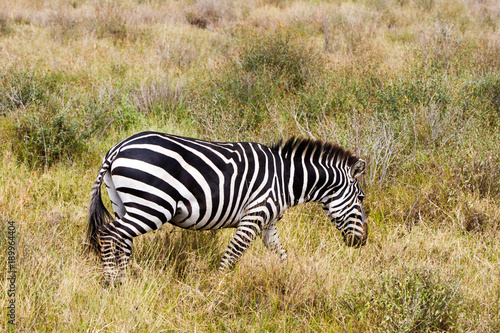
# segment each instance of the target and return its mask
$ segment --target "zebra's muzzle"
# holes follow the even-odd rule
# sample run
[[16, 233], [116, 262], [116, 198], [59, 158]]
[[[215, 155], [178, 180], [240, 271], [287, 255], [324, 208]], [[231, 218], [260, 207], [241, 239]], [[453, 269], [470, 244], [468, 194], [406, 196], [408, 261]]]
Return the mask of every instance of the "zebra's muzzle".
[[367, 240], [368, 232], [368, 226], [366, 222], [362, 225], [363, 232], [360, 236], [357, 232], [349, 232], [343, 233], [344, 240], [347, 245], [353, 247], [357, 248], [365, 245]]

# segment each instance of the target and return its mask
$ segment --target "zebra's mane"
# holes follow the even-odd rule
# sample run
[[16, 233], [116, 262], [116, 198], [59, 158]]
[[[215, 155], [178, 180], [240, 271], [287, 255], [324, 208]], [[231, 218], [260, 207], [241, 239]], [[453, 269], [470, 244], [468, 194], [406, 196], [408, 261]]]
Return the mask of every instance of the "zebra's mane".
[[316, 149], [322, 152], [322, 156], [326, 156], [327, 159], [336, 161], [345, 162], [349, 166], [353, 165], [360, 159], [357, 155], [351, 151], [344, 148], [337, 144], [334, 144], [320, 140], [301, 138], [293, 136], [284, 143], [280, 141], [275, 144], [273, 148], [280, 151], [285, 157], [289, 156], [296, 148], [296, 155], [300, 155], [302, 151]]

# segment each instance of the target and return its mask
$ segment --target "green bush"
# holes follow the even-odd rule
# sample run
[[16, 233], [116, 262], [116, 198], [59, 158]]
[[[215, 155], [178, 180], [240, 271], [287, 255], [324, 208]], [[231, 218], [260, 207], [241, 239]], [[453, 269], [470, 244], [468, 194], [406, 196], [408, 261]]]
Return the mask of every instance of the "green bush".
[[500, 136], [497, 134], [491, 134], [486, 131], [481, 135], [490, 137], [487, 143], [474, 137], [474, 133], [468, 133], [468, 139], [472, 142], [467, 142], [456, 156], [453, 156], [453, 162], [450, 163], [453, 171], [453, 182], [452, 187], [458, 187], [465, 191], [469, 192], [483, 198], [487, 197], [496, 198], [500, 195], [500, 170], [498, 166], [500, 162], [500, 154], [498, 148], [500, 141]]
[[140, 116], [137, 106], [129, 95], [129, 88], [119, 84], [115, 86], [103, 85], [95, 92], [91, 94], [82, 94], [70, 84], [74, 78], [62, 71], [51, 71], [43, 72], [13, 68], [0, 75], [0, 117], [6, 117], [7, 127], [14, 152], [20, 161], [30, 167], [36, 168], [42, 165], [48, 167], [60, 161], [71, 161], [87, 149], [88, 139], [96, 132], [102, 133], [105, 128], [112, 124], [122, 129], [127, 129], [136, 124]]
[[73, 158], [81, 154], [86, 148], [86, 140], [90, 134], [87, 130], [82, 132], [82, 123], [63, 111], [58, 111], [46, 110], [41, 112], [32, 112], [26, 113], [17, 119], [14, 125], [14, 129], [13, 148], [20, 161], [31, 167], [37, 167], [42, 165], [48, 167], [61, 160], [67, 160], [71, 162]]
[[0, 76], [0, 114], [10, 125], [7, 129], [14, 153], [20, 161], [30, 167], [37, 167], [43, 165], [47, 167], [62, 159], [71, 160], [82, 152], [85, 146], [85, 138], [89, 136], [84, 127], [69, 111], [74, 104], [74, 92], [69, 90], [67, 83], [72, 79], [63, 72], [45, 72], [28, 69], [11, 68]]
[[0, 14], [0, 36], [4, 36], [8, 35], [13, 32], [12, 31], [11, 23], [9, 19], [4, 13]]
[[[459, 289], [461, 284], [457, 281], [450, 282], [439, 278], [432, 270], [420, 268], [408, 268], [399, 273], [387, 272], [383, 273], [377, 278], [358, 281], [353, 292], [345, 296], [340, 300], [344, 312], [350, 320], [356, 331], [364, 331], [371, 330], [379, 332], [416, 332], [449, 331], [455, 328], [460, 311], [460, 307], [463, 301]], [[363, 325], [372, 325], [364, 328]]]
[[0, 115], [20, 109], [25, 109], [33, 104], [37, 105], [53, 103], [53, 94], [60, 90], [65, 79], [61, 73], [43, 73], [32, 70], [20, 70], [16, 68], [7, 70], [5, 73], [0, 74]]
[[471, 97], [473, 105], [478, 111], [479, 115], [485, 124], [489, 124], [491, 126], [496, 126], [499, 124], [500, 114], [500, 79], [497, 73], [488, 73], [490, 74], [473, 81], [467, 88], [471, 91]]
[[302, 99], [307, 88], [322, 77], [322, 58], [318, 52], [304, 43], [300, 32], [292, 28], [281, 28], [249, 36], [242, 36], [239, 51], [240, 55], [223, 66], [217, 71], [211, 73], [208, 80], [196, 88], [199, 97], [194, 104], [195, 118], [210, 132], [222, 124], [222, 131], [238, 131], [257, 132], [269, 124], [269, 101], [280, 104], [284, 101], [293, 101]]
[[300, 33], [294, 29], [281, 29], [260, 35], [250, 40], [243, 48], [243, 54], [241, 58], [241, 68], [246, 72], [263, 80], [269, 88], [277, 89], [277, 91], [296, 92], [312, 81], [312, 78], [320, 64], [320, 57], [314, 50], [301, 43]]

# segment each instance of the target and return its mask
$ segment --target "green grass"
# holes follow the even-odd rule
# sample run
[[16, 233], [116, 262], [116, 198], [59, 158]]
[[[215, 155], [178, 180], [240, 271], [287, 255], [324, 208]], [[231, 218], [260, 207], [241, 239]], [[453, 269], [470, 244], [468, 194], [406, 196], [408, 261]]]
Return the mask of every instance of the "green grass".
[[[498, 34], [500, 18], [493, 2], [445, 0], [423, 1], [361, 0], [345, 2], [305, 1], [128, 1], [100, 3], [75, 1], [9, 1], [0, 6], [0, 151], [2, 158], [0, 173], [0, 261], [7, 263], [7, 221], [15, 221], [17, 249], [16, 331], [94, 331], [117, 332], [200, 331], [260, 332], [264, 331], [359, 332], [496, 332], [500, 330], [500, 168], [500, 52]], [[257, 240], [232, 272], [221, 276], [216, 269], [233, 231], [201, 232], [179, 230], [169, 225], [134, 240], [134, 250], [125, 283], [118, 288], [102, 289], [99, 261], [85, 252], [85, 227], [91, 187], [104, 154], [116, 142], [143, 129], [215, 140], [249, 140], [270, 144], [293, 135], [333, 141], [357, 152], [369, 165], [363, 179], [370, 230], [368, 244], [361, 249], [346, 248], [340, 235], [314, 203], [290, 209], [278, 225], [281, 240], [289, 252], [289, 261], [283, 265]], [[8, 291], [6, 264], [0, 267], [2, 287]], [[2, 314], [0, 330], [11, 329]], [[8, 297], [1, 297], [0, 307], [7, 308]]]

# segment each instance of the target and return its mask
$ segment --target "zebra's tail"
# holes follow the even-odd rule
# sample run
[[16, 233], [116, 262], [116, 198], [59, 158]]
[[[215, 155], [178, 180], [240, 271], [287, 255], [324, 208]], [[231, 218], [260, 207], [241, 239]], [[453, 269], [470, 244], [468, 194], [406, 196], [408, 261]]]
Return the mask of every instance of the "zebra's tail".
[[88, 250], [99, 255], [101, 251], [97, 232], [101, 226], [113, 220], [112, 216], [103, 204], [101, 196], [101, 186], [104, 176], [109, 171], [110, 162], [105, 159], [98, 176], [91, 190], [91, 199], [89, 209], [87, 229], [87, 240]]

